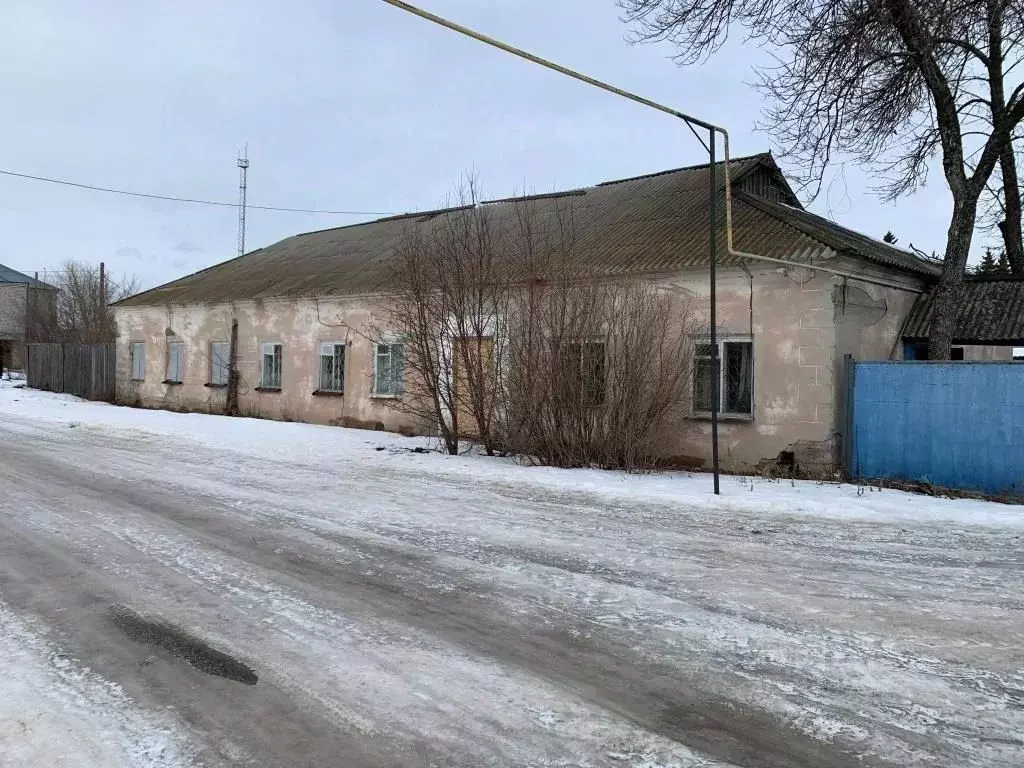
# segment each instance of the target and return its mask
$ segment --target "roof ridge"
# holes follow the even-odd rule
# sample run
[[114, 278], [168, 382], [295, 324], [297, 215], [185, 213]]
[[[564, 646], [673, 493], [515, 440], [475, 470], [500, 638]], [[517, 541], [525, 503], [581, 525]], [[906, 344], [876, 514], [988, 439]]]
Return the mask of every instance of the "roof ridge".
[[[686, 166], [619, 179], [608, 180], [587, 186], [577, 187], [545, 193], [512, 196], [479, 201], [475, 204], [444, 207], [433, 209], [408, 211], [403, 213], [332, 227], [296, 233], [266, 246], [271, 246], [289, 239], [333, 231], [338, 231], [373, 224], [427, 216], [433, 217], [446, 213], [469, 209], [479, 205], [489, 205], [521, 201], [527, 201], [568, 196], [584, 196], [587, 190], [633, 181], [657, 177], [679, 172], [696, 170], [709, 167], [709, 163]], [[770, 151], [728, 159], [730, 164], [765, 158], [774, 159]], [[724, 161], [717, 161], [715, 165], [721, 165]]]
[[587, 188], [574, 188], [562, 191], [557, 191], [546, 193], [535, 193], [527, 195], [516, 195], [508, 197], [480, 201], [479, 205], [489, 205], [505, 203], [526, 202], [548, 199], [555, 199], [563, 197], [576, 196], [583, 196], [587, 194]]
[[[625, 178], [608, 180], [585, 186], [528, 195], [516, 195], [479, 201], [475, 204], [444, 207], [433, 209], [406, 212], [349, 224], [298, 233], [283, 239], [279, 242], [292, 238], [338, 230], [342, 230], [372, 224], [425, 216], [435, 216], [450, 212], [472, 208], [476, 205], [489, 205], [521, 201], [527, 201], [568, 196], [584, 196], [587, 190], [623, 183], [662, 176], [685, 171], [697, 170], [709, 167], [709, 163], [699, 164], [674, 168]], [[745, 162], [756, 159], [768, 158], [775, 160], [770, 150], [749, 155], [729, 159], [730, 164]], [[715, 165], [722, 165], [725, 160], [720, 160]]]
[[[680, 172], [698, 170], [710, 167], [710, 163], [695, 164], [697, 165], [684, 166], [666, 170], [654, 172], [626, 178], [609, 180], [593, 185], [597, 187], [611, 186], [616, 184], [658, 177]], [[756, 159], [769, 158], [775, 161], [770, 151], [745, 156], [729, 158], [729, 164], [740, 163]], [[715, 162], [715, 166], [724, 164], [724, 159]]]

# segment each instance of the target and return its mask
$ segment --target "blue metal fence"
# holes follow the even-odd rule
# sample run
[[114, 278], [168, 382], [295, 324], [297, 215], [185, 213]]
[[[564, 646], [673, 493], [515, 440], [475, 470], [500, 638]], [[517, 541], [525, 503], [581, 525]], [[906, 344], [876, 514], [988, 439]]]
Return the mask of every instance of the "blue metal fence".
[[853, 429], [846, 446], [847, 468], [854, 477], [916, 480], [953, 488], [983, 490], [992, 493], [1024, 494], [1024, 365], [1018, 363], [962, 362], [857, 362], [852, 368], [851, 396]]

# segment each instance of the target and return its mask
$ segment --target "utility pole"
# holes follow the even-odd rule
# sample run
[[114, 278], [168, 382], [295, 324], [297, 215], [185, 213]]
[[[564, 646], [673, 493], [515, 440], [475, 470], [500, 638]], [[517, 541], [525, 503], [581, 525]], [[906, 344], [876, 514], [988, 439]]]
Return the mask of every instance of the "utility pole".
[[[39, 271], [34, 271], [34, 282], [30, 292], [31, 300], [28, 302], [28, 295], [26, 304], [30, 304], [31, 316], [33, 324], [38, 326], [39, 320], [39, 303], [38, 299], [39, 293]], [[34, 341], [38, 341], [38, 339], [33, 338]]]
[[101, 261], [99, 265], [99, 310], [98, 315], [95, 319], [95, 326], [97, 335], [94, 340], [90, 338], [89, 343], [106, 343], [108, 340], [107, 302], [105, 263]]
[[236, 161], [239, 169], [239, 203], [238, 207], [239, 211], [238, 232], [238, 255], [243, 255], [245, 251], [246, 227], [246, 211], [247, 179], [247, 172], [249, 165], [249, 161], [247, 157], [247, 145]]
[[232, 319], [229, 347], [229, 367], [225, 409], [226, 415], [233, 416], [238, 416], [238, 391], [239, 387], [238, 356], [238, 319]]

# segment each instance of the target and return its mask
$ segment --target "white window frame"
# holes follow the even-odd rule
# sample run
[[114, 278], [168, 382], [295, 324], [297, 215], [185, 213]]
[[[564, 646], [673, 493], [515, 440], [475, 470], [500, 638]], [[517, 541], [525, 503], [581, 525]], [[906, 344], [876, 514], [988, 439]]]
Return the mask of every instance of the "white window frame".
[[[316, 392], [320, 393], [343, 394], [345, 390], [345, 383], [346, 361], [348, 351], [346, 343], [342, 341], [320, 341], [316, 361]], [[332, 371], [332, 379], [328, 386], [324, 386], [323, 358], [328, 357], [332, 362], [332, 367], [337, 361], [337, 349], [341, 347], [341, 369], [339, 375], [335, 365]]]
[[[373, 398], [397, 398], [402, 396], [405, 390], [404, 385], [405, 365], [406, 353], [405, 355], [406, 343], [399, 341], [378, 342], [373, 345], [372, 385], [371, 390]], [[393, 366], [394, 348], [399, 346], [402, 350], [402, 366], [396, 383], [395, 378], [392, 374], [387, 391], [381, 391], [381, 379], [378, 361], [380, 357], [380, 351], [382, 347], [388, 347], [388, 354], [389, 366]]]
[[130, 346], [131, 374], [131, 381], [144, 381], [146, 369], [146, 343], [143, 341], [131, 341]]
[[[225, 386], [229, 383], [230, 371], [230, 342], [226, 341], [211, 341], [209, 344], [209, 373], [208, 384], [212, 386]], [[223, 354], [219, 355], [215, 352], [219, 348], [223, 350]]]
[[[755, 394], [754, 383], [754, 348], [752, 336], [727, 336], [715, 339], [718, 348], [719, 400], [719, 413], [722, 417], [748, 420], [753, 419]], [[730, 411], [724, 410], [724, 406], [727, 381], [726, 353], [725, 349], [727, 344], [745, 344], [749, 346], [750, 362], [749, 384], [750, 394], [749, 411]], [[693, 394], [693, 401], [692, 412], [694, 416], [703, 417], [711, 416], [711, 408], [704, 409], [698, 408], [696, 402], [696, 364], [692, 378]], [[710, 346], [711, 342], [709, 337], [697, 337], [694, 342], [694, 360], [701, 359], [713, 360], [710, 356], [697, 354], [697, 348], [701, 346]]]
[[[269, 390], [278, 390], [282, 389], [283, 370], [283, 343], [275, 341], [269, 341], [260, 343], [260, 389]], [[276, 372], [277, 376], [276, 382], [268, 379], [266, 361], [267, 356], [276, 357], [277, 368]], [[280, 350], [279, 354], [275, 348]]]
[[167, 341], [167, 357], [164, 383], [175, 384], [179, 384], [183, 383], [185, 372], [185, 343], [179, 340]]

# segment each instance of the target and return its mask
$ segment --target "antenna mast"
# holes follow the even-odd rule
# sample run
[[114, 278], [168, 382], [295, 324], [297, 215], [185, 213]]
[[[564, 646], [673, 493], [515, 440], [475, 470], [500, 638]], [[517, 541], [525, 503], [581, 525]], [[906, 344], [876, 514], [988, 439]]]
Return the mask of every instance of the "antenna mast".
[[239, 201], [238, 208], [239, 212], [238, 235], [238, 255], [243, 255], [245, 251], [246, 225], [247, 170], [249, 166], [249, 161], [247, 157], [247, 143], [245, 148], [236, 161], [239, 169]]

